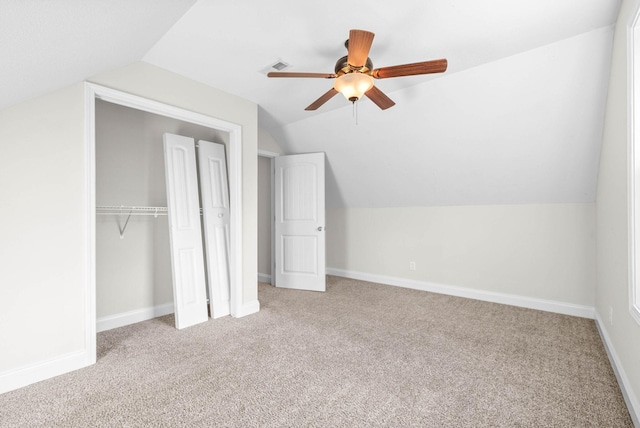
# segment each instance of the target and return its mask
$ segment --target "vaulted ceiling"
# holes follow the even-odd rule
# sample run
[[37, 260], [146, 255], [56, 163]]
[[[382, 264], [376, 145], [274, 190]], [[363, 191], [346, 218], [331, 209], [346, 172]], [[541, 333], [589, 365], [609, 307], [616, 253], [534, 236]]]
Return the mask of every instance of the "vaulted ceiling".
[[[66, 0], [59, 2], [3, 0], [0, 16], [0, 37], [3, 53], [0, 65], [0, 108], [81, 80], [104, 71], [142, 60], [258, 103], [260, 126], [274, 137], [286, 153], [325, 152], [327, 156], [327, 197], [329, 206], [370, 207], [532, 203], [594, 202], [613, 35], [620, 0], [454, 0], [354, 1], [334, 3], [285, 0], [229, 2], [209, 0]], [[343, 44], [352, 27], [376, 33], [370, 55], [375, 67], [447, 58], [450, 66], [444, 74], [379, 80], [375, 84], [397, 103], [383, 112], [367, 99], [357, 102], [358, 124], [348, 101], [338, 95], [314, 113], [303, 109], [332, 86], [333, 81], [322, 79], [268, 79], [263, 72], [279, 59], [291, 65], [287, 71], [332, 72], [336, 60], [347, 53]]]

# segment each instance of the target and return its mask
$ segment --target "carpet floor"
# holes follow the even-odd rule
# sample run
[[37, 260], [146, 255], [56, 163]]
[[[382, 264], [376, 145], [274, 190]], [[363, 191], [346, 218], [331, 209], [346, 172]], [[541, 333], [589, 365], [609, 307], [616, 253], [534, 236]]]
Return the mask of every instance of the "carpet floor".
[[505, 427], [633, 427], [627, 409], [593, 320], [329, 276], [325, 293], [278, 289], [266, 284], [259, 284], [260, 312], [241, 319], [226, 317], [177, 331], [170, 315], [98, 334], [98, 360], [96, 365], [0, 395], [0, 427]]

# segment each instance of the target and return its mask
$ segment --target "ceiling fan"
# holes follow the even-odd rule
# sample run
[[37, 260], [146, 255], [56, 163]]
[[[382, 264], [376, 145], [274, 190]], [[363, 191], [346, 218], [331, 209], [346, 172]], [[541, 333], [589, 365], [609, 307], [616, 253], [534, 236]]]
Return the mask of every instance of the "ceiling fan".
[[371, 60], [368, 56], [375, 33], [362, 30], [352, 29], [345, 44], [349, 54], [339, 59], [335, 66], [335, 73], [281, 72], [268, 72], [267, 77], [294, 78], [319, 78], [336, 79], [333, 87], [304, 110], [316, 110], [339, 92], [343, 94], [348, 101], [355, 102], [365, 95], [383, 110], [392, 107], [396, 103], [374, 85], [373, 79], [380, 79], [416, 75], [439, 73], [446, 71], [447, 67], [447, 59], [441, 59], [374, 69]]

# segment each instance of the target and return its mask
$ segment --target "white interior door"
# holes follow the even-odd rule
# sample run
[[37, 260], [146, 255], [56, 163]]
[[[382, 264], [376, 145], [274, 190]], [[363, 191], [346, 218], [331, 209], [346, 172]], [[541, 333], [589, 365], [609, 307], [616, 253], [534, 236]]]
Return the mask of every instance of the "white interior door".
[[164, 147], [167, 196], [170, 237], [176, 328], [181, 329], [208, 320], [206, 296], [206, 289], [200, 218], [195, 149], [195, 144], [192, 138], [165, 133], [163, 137]]
[[325, 267], [325, 194], [324, 171], [324, 152], [298, 155], [275, 157], [275, 274], [277, 287], [319, 291], [325, 291], [326, 286]]
[[210, 306], [212, 318], [218, 318], [230, 314], [229, 242], [230, 220], [229, 199], [225, 150], [224, 145], [200, 140], [198, 144], [198, 156], [201, 198], [203, 211], [204, 237], [206, 252], [206, 263], [208, 278]]

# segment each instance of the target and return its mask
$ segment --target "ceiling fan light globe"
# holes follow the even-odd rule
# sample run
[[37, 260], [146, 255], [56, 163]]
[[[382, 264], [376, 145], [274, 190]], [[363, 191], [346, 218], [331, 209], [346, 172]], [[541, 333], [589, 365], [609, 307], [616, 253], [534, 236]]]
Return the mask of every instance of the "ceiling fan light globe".
[[335, 81], [334, 89], [343, 94], [346, 99], [353, 102], [360, 99], [364, 93], [365, 93], [374, 86], [373, 78], [369, 75], [361, 73], [350, 73], [339, 76]]

